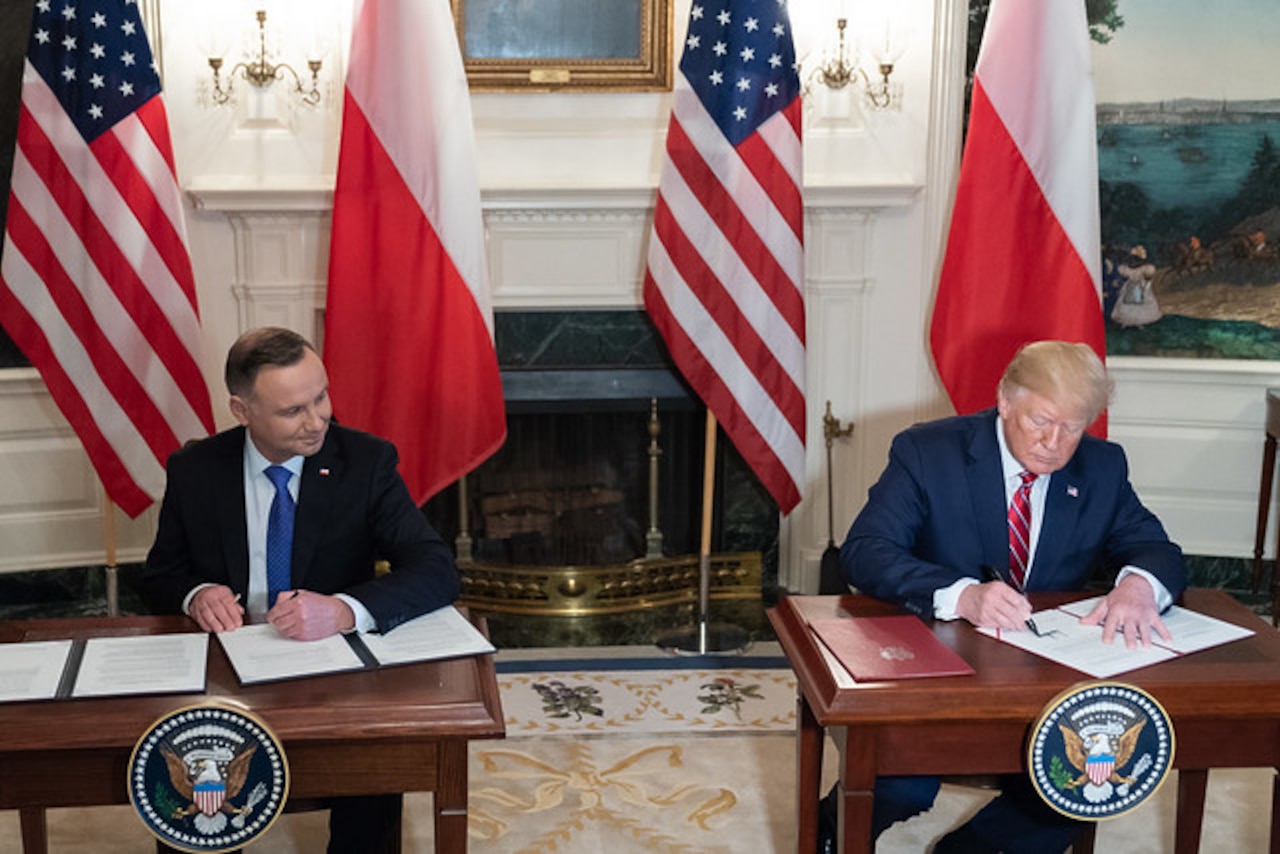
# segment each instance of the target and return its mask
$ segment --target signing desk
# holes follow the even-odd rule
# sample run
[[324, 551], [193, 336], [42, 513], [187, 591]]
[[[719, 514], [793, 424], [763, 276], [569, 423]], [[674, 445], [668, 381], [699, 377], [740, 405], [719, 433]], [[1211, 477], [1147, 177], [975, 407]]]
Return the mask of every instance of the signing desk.
[[[831, 727], [840, 751], [839, 772], [844, 791], [842, 852], [869, 852], [874, 779], [879, 775], [954, 775], [1025, 773], [1026, 738], [1045, 705], [1061, 691], [1089, 676], [980, 634], [964, 621], [934, 623], [933, 633], [975, 668], [976, 675], [854, 684], [841, 669], [838, 678], [807, 622], [814, 619], [903, 613], [894, 606], [864, 596], [789, 596], [768, 614], [798, 681], [798, 851], [815, 851], [824, 728]], [[1256, 614], [1220, 590], [1188, 590], [1182, 602], [1187, 608], [1253, 629], [1251, 637], [1115, 677], [1135, 685], [1152, 694], [1173, 719], [1179, 785], [1176, 852], [1197, 852], [1209, 768], [1219, 767], [1280, 767], [1280, 635]], [[1273, 788], [1270, 851], [1280, 853], [1280, 784]], [[1030, 597], [1037, 610], [1079, 597], [1053, 594]]]
[[[129, 803], [125, 772], [136, 741], [153, 722], [177, 708], [222, 697], [243, 704], [267, 725], [284, 745], [291, 774], [290, 798], [306, 799], [331, 796], [424, 791], [433, 793], [435, 846], [440, 853], [466, 851], [468, 740], [505, 736], [492, 655], [483, 655], [241, 687], [219, 643], [210, 640], [205, 693], [0, 704], [0, 809], [20, 809], [25, 852], [46, 851], [44, 808]], [[0, 622], [0, 641], [40, 640], [196, 630], [186, 617], [123, 617]]]

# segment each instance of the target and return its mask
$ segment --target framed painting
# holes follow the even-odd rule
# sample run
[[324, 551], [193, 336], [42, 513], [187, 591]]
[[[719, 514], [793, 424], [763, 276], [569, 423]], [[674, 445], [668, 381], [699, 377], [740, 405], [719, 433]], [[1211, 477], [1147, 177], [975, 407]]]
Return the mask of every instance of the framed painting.
[[671, 0], [450, 0], [468, 81], [473, 91], [661, 91], [671, 88]]

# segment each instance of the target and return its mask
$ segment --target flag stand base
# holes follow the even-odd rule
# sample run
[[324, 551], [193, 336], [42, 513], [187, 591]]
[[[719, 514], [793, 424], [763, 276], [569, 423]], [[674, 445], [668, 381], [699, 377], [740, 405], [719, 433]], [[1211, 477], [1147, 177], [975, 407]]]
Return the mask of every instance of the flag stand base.
[[693, 629], [673, 630], [661, 633], [656, 640], [657, 647], [671, 655], [697, 656], [715, 654], [742, 654], [751, 644], [749, 635], [745, 630], [735, 625], [723, 623], [708, 623], [704, 618]]

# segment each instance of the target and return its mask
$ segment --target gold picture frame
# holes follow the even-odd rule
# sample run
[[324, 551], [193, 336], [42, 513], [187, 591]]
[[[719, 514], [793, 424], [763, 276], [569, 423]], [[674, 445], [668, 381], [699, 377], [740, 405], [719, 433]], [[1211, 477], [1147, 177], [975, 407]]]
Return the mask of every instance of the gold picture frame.
[[671, 43], [672, 0], [450, 0], [469, 85], [473, 91], [663, 91], [672, 88]]

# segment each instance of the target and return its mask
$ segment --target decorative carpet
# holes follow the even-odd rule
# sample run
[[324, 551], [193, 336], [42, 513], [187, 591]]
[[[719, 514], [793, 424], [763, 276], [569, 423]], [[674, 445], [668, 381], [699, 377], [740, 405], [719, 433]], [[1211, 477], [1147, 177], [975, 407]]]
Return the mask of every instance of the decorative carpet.
[[[628, 664], [614, 661], [581, 668], [576, 660], [569, 669], [550, 669], [554, 661], [498, 669], [508, 733], [506, 740], [473, 742], [470, 749], [469, 850], [497, 854], [778, 854], [795, 852], [795, 789], [794, 680], [789, 670], [767, 666], [724, 668], [670, 663], [663, 669], [616, 669]], [[1211, 773], [1203, 837], [1215, 850], [1237, 854], [1266, 851], [1273, 771], [1253, 769]], [[119, 854], [154, 851], [148, 834], [127, 806], [49, 811], [50, 851], [57, 854]], [[1133, 813], [1101, 824], [1097, 850], [1158, 854], [1172, 850], [1177, 778], [1172, 777], [1151, 801]], [[876, 850], [890, 854], [919, 854], [986, 802], [987, 792], [947, 785], [932, 811], [888, 830]], [[250, 854], [311, 854], [325, 849], [326, 813], [286, 814]], [[430, 794], [406, 796], [405, 852], [433, 851]], [[0, 811], [0, 854], [20, 852], [17, 814]], [[834, 780], [834, 747], [825, 750], [824, 789]]]
[[796, 681], [790, 669], [621, 670], [498, 674], [508, 739], [532, 736], [641, 735], [664, 733], [693, 734], [744, 732], [795, 732]]

